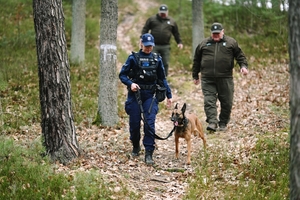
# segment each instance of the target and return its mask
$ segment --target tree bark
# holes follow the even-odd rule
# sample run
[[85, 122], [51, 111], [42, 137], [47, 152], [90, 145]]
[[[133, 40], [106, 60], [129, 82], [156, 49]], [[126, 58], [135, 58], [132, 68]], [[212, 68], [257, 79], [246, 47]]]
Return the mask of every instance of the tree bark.
[[192, 31], [192, 54], [194, 57], [195, 50], [198, 45], [204, 38], [204, 28], [203, 11], [203, 0], [193, 0], [192, 3]]
[[99, 85], [100, 85], [98, 101], [98, 113], [100, 117], [102, 125], [109, 126], [115, 126], [118, 122], [117, 96], [117, 75], [116, 71], [117, 49], [116, 45], [117, 35], [118, 11], [117, 0], [101, 0], [101, 11], [100, 34], [100, 76]]
[[34, 23], [36, 35], [37, 57], [38, 62], [39, 84], [41, 111], [41, 122], [43, 141], [47, 153], [53, 161], [58, 161], [64, 164], [67, 163], [80, 154], [79, 147], [76, 136], [71, 103], [69, 66], [67, 52], [67, 47], [65, 35], [64, 16], [61, 0], [43, 1], [45, 0], [33, 0]]
[[299, 150], [300, 144], [300, 91], [300, 38], [300, 0], [289, 0], [289, 44], [290, 66], [290, 110], [291, 114], [290, 131], [290, 200], [296, 200], [300, 199], [300, 154]]
[[86, 4], [86, 0], [73, 0], [72, 7], [72, 25], [71, 46], [71, 59], [70, 59], [72, 64], [79, 64], [85, 61], [85, 18]]

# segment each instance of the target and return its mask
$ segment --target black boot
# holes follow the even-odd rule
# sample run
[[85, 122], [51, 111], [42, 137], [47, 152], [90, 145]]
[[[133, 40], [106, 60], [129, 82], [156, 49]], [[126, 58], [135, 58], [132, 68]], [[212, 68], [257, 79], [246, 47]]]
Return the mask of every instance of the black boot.
[[134, 157], [139, 156], [139, 153], [141, 149], [139, 144], [137, 145], [133, 145], [133, 146], [132, 154], [130, 154]]
[[153, 158], [152, 160], [153, 151], [149, 150], [146, 150], [145, 153], [145, 163], [148, 165], [153, 165], [154, 163]]

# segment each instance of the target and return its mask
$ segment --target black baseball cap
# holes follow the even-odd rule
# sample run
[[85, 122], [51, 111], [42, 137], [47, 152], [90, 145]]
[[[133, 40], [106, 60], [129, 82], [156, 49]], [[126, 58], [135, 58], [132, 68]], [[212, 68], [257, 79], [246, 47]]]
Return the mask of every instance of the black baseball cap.
[[169, 10], [168, 9], [167, 5], [163, 4], [161, 4], [159, 8], [159, 13], [165, 13]]
[[222, 24], [216, 22], [212, 24], [211, 29], [211, 33], [220, 33], [223, 29], [223, 28]]

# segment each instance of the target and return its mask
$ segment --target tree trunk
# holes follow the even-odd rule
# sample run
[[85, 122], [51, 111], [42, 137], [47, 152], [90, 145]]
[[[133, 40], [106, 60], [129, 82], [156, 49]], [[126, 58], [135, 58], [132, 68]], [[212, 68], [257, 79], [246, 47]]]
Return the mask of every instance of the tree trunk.
[[204, 29], [203, 10], [203, 0], [193, 0], [192, 3], [192, 42], [193, 42], [192, 49], [192, 54], [194, 57], [195, 50], [198, 45], [204, 38]]
[[76, 64], [82, 63], [84, 61], [85, 57], [85, 18], [86, 4], [86, 0], [73, 0], [72, 7], [72, 25], [71, 46], [71, 63]]
[[299, 47], [300, 41], [300, 0], [289, 0], [289, 44], [290, 66], [290, 110], [291, 114], [290, 123], [290, 200], [296, 200], [300, 199], [300, 155], [299, 151], [300, 143], [300, 90], [300, 46]]
[[79, 147], [76, 136], [71, 103], [69, 66], [67, 52], [67, 46], [65, 36], [64, 19], [64, 15], [62, 7], [62, 1], [60, 0], [47, 1], [43, 0], [33, 0], [34, 23], [35, 27], [36, 37], [37, 54], [39, 77], [39, 83], [41, 110], [41, 123], [43, 138], [43, 144], [46, 148], [46, 152], [53, 161], [58, 161], [65, 164], [79, 155]]
[[116, 65], [117, 55], [116, 53], [117, 49], [116, 45], [117, 35], [118, 11], [117, 0], [101, 0], [101, 12], [100, 35], [100, 81], [99, 85], [100, 85], [98, 101], [98, 113], [100, 117], [102, 125], [109, 126], [115, 126], [118, 122], [117, 96], [117, 80]]

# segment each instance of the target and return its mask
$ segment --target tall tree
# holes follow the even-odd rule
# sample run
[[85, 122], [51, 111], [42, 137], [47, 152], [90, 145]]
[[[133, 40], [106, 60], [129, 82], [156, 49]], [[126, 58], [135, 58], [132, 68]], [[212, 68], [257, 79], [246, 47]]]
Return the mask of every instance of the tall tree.
[[193, 0], [192, 3], [192, 43], [192, 55], [194, 55], [195, 50], [197, 46], [204, 38], [204, 29], [203, 10], [203, 0]]
[[300, 143], [300, 58], [300, 20], [300, 0], [289, 0], [289, 45], [290, 67], [290, 110], [291, 114], [290, 123], [290, 200], [296, 200], [300, 199], [300, 155], [299, 151]]
[[100, 117], [102, 124], [108, 126], [113, 126], [118, 123], [117, 96], [117, 75], [116, 71], [117, 49], [116, 45], [117, 35], [118, 9], [117, 0], [101, 0], [101, 11], [100, 34], [100, 84], [98, 102], [98, 113]]
[[41, 109], [41, 122], [43, 141], [47, 153], [53, 161], [58, 161], [64, 164], [76, 157], [80, 154], [79, 146], [77, 140], [73, 117], [71, 102], [69, 65], [67, 53], [67, 47], [65, 35], [64, 16], [62, 5], [62, 0], [54, 0], [50, 1], [40, 0], [33, 0], [33, 7], [34, 23], [36, 35], [37, 56], [38, 64], [39, 85]]
[[83, 62], [85, 58], [85, 22], [86, 0], [73, 0], [72, 7], [72, 25], [71, 46], [71, 63], [78, 64]]

